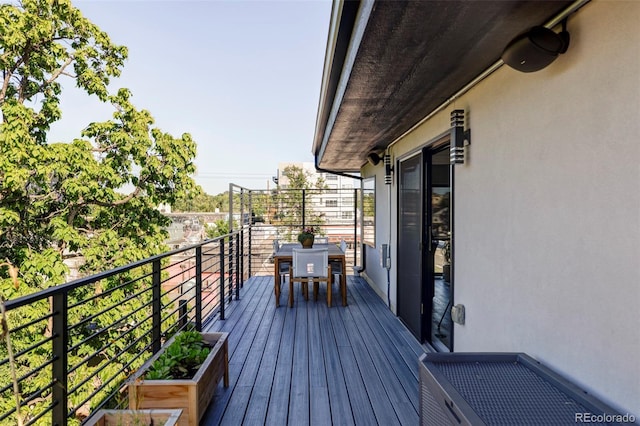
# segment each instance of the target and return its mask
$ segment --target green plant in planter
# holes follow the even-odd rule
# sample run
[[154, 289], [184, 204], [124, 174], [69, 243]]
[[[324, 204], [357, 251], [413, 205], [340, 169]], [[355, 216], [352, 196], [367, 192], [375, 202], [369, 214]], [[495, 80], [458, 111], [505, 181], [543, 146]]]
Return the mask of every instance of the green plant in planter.
[[198, 332], [194, 331], [184, 331], [176, 336], [174, 341], [164, 352], [150, 367], [143, 377], [146, 379], [153, 380], [187, 379], [192, 377], [205, 360], [209, 354], [211, 349], [207, 342], [203, 341], [202, 335]]
[[297, 238], [300, 243], [304, 243], [305, 240], [314, 238], [317, 231], [315, 227], [313, 226], [308, 226], [304, 228], [303, 228], [301, 232], [298, 234]]

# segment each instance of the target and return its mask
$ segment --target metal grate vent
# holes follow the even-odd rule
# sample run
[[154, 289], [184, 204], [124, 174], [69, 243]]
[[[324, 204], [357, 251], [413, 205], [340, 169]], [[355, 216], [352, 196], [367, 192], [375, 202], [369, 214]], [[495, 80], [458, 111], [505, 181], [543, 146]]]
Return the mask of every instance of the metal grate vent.
[[[420, 358], [420, 413], [422, 425], [533, 425], [575, 424], [580, 417], [585, 415], [600, 416], [604, 414], [618, 415], [613, 409], [523, 353], [453, 353], [439, 354], [427, 353]], [[611, 423], [596, 423], [592, 417], [589, 425], [602, 425]]]

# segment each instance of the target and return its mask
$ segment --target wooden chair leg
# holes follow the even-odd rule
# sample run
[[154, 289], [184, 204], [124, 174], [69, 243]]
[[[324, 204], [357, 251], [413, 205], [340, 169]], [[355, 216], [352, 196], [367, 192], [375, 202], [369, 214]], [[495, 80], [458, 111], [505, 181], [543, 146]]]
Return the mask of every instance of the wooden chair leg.
[[345, 276], [341, 276], [341, 290], [343, 302], [343, 306], [347, 306], [347, 277]]
[[289, 286], [289, 307], [293, 307], [294, 298], [293, 293], [293, 288], [294, 288], [293, 284], [293, 280], [290, 279]]
[[313, 289], [314, 297], [314, 301], [317, 301], [319, 290], [319, 282], [314, 280], [313, 284], [314, 288]]
[[331, 307], [332, 303], [332, 285], [330, 275], [327, 279], [327, 303], [329, 308]]
[[305, 300], [308, 301], [308, 283], [307, 281], [303, 281], [302, 284], [302, 289]]

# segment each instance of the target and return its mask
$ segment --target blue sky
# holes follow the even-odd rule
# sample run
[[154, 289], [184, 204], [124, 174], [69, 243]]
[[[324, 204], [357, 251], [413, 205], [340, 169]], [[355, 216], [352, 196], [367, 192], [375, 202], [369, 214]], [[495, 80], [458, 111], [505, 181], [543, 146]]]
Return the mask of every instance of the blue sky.
[[[84, 15], [109, 34], [113, 42], [129, 47], [129, 57], [120, 78], [113, 81], [111, 88], [128, 87], [132, 92], [134, 105], [150, 111], [159, 128], [176, 136], [189, 132], [198, 145], [196, 182], [212, 195], [227, 190], [229, 181], [251, 188], [265, 188], [282, 161], [313, 161], [311, 149], [318, 103], [331, 7], [331, 1], [147, 1], [84, 1], [74, 2]], [[71, 141], [89, 122], [109, 119], [113, 110], [74, 88], [71, 81], [66, 81], [62, 97], [63, 119], [52, 127], [50, 141]]]

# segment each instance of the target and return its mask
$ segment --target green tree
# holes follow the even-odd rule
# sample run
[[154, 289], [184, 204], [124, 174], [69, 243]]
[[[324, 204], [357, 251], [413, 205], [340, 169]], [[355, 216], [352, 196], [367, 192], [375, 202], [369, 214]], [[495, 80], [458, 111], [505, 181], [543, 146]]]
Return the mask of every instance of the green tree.
[[300, 231], [304, 220], [305, 225], [321, 226], [325, 222], [322, 216], [313, 210], [312, 203], [312, 196], [321, 192], [326, 186], [324, 179], [320, 178], [313, 182], [310, 174], [300, 167], [293, 165], [289, 165], [284, 169], [282, 174], [287, 178], [288, 183], [285, 188], [279, 188], [275, 191], [273, 203], [272, 205], [277, 209], [278, 215], [274, 223], [280, 225], [288, 225], [288, 229], [285, 233], [285, 237], [289, 239]]
[[320, 177], [314, 182], [311, 181], [311, 174], [302, 168], [294, 165], [290, 165], [285, 167], [282, 173], [284, 177], [286, 177], [288, 181], [287, 188], [292, 189], [303, 189], [307, 190], [312, 189], [326, 189], [326, 185], [324, 179]]
[[220, 212], [228, 212], [229, 210], [229, 193], [230, 192], [226, 191], [225, 192], [212, 196], [214, 209], [218, 208]]
[[[206, 230], [206, 234], [207, 238], [215, 238], [229, 233], [229, 222], [223, 219], [215, 220], [215, 222], [212, 226], [207, 225]], [[238, 222], [234, 223], [234, 227], [237, 227], [237, 223]]]
[[[101, 268], [119, 265], [163, 250], [164, 227], [168, 221], [155, 209], [160, 203], [172, 203], [198, 190], [190, 175], [194, 172], [195, 143], [187, 133], [177, 139], [156, 127], [149, 112], [136, 109], [130, 101], [131, 93], [125, 88], [110, 96], [107, 89], [111, 77], [119, 76], [127, 51], [126, 47], [114, 45], [106, 34], [85, 18], [69, 1], [41, 0], [26, 0], [19, 5], [0, 5], [0, 64], [4, 78], [0, 96], [3, 118], [0, 131], [0, 255], [19, 267], [21, 274], [27, 273], [26, 264], [38, 271], [39, 278], [22, 277], [31, 284], [31, 291], [64, 282], [62, 253], [81, 252], [87, 260], [86, 271], [93, 271], [97, 259]], [[113, 118], [105, 122], [88, 124], [78, 138], [68, 143], [48, 143], [46, 135], [50, 124], [60, 117], [59, 105], [61, 90], [59, 79], [65, 76], [74, 78], [78, 86], [115, 106]], [[35, 105], [35, 99], [42, 99], [40, 105]]]
[[184, 197], [178, 198], [172, 207], [174, 212], [214, 212], [217, 208], [221, 212], [229, 212], [229, 195], [228, 191], [215, 195], [206, 194], [202, 188], [199, 185], [196, 192], [190, 193], [186, 193]]
[[[0, 4], [0, 66], [1, 70], [0, 107], [3, 116], [0, 125], [0, 258], [18, 267], [20, 279], [25, 285], [14, 287], [5, 270], [0, 270], [0, 291], [8, 299], [63, 283], [69, 270], [62, 259], [71, 252], [84, 256], [83, 272], [88, 273], [108, 269], [165, 251], [166, 226], [170, 221], [158, 212], [157, 206], [164, 203], [171, 204], [198, 192], [192, 177], [196, 145], [188, 133], [176, 138], [154, 126], [154, 120], [148, 111], [137, 109], [131, 102], [131, 93], [125, 88], [112, 93], [108, 89], [111, 78], [119, 76], [127, 54], [126, 47], [113, 44], [107, 35], [87, 19], [67, 0], [24, 0], [20, 3]], [[64, 143], [49, 143], [47, 136], [50, 125], [61, 117], [59, 105], [63, 78], [72, 79], [79, 88], [114, 107], [113, 118], [104, 122], [89, 123], [75, 140]], [[45, 334], [51, 330], [32, 328], [14, 336], [17, 350], [29, 345], [38, 333]], [[130, 297], [144, 281], [131, 280], [132, 284], [119, 287], [110, 297], [110, 303]], [[10, 318], [15, 324], [42, 317], [50, 308], [45, 303], [20, 318]], [[70, 321], [76, 321], [88, 312], [76, 312]], [[46, 376], [31, 379], [31, 383], [49, 380]], [[83, 354], [69, 353], [70, 359], [81, 358]], [[103, 308], [97, 301], [94, 306], [96, 313]], [[46, 359], [46, 347], [42, 347], [42, 359]], [[142, 304], [144, 300], [132, 299], [132, 303]], [[22, 391], [25, 395], [29, 390], [26, 384]], [[82, 370], [75, 373], [81, 381]], [[115, 286], [121, 283], [111, 282], [106, 286]], [[73, 294], [74, 299], [87, 295]]]
[[197, 189], [192, 192], [185, 193], [183, 197], [178, 197], [172, 206], [172, 212], [211, 212], [215, 210], [215, 197], [205, 193], [203, 189], [197, 184]]

